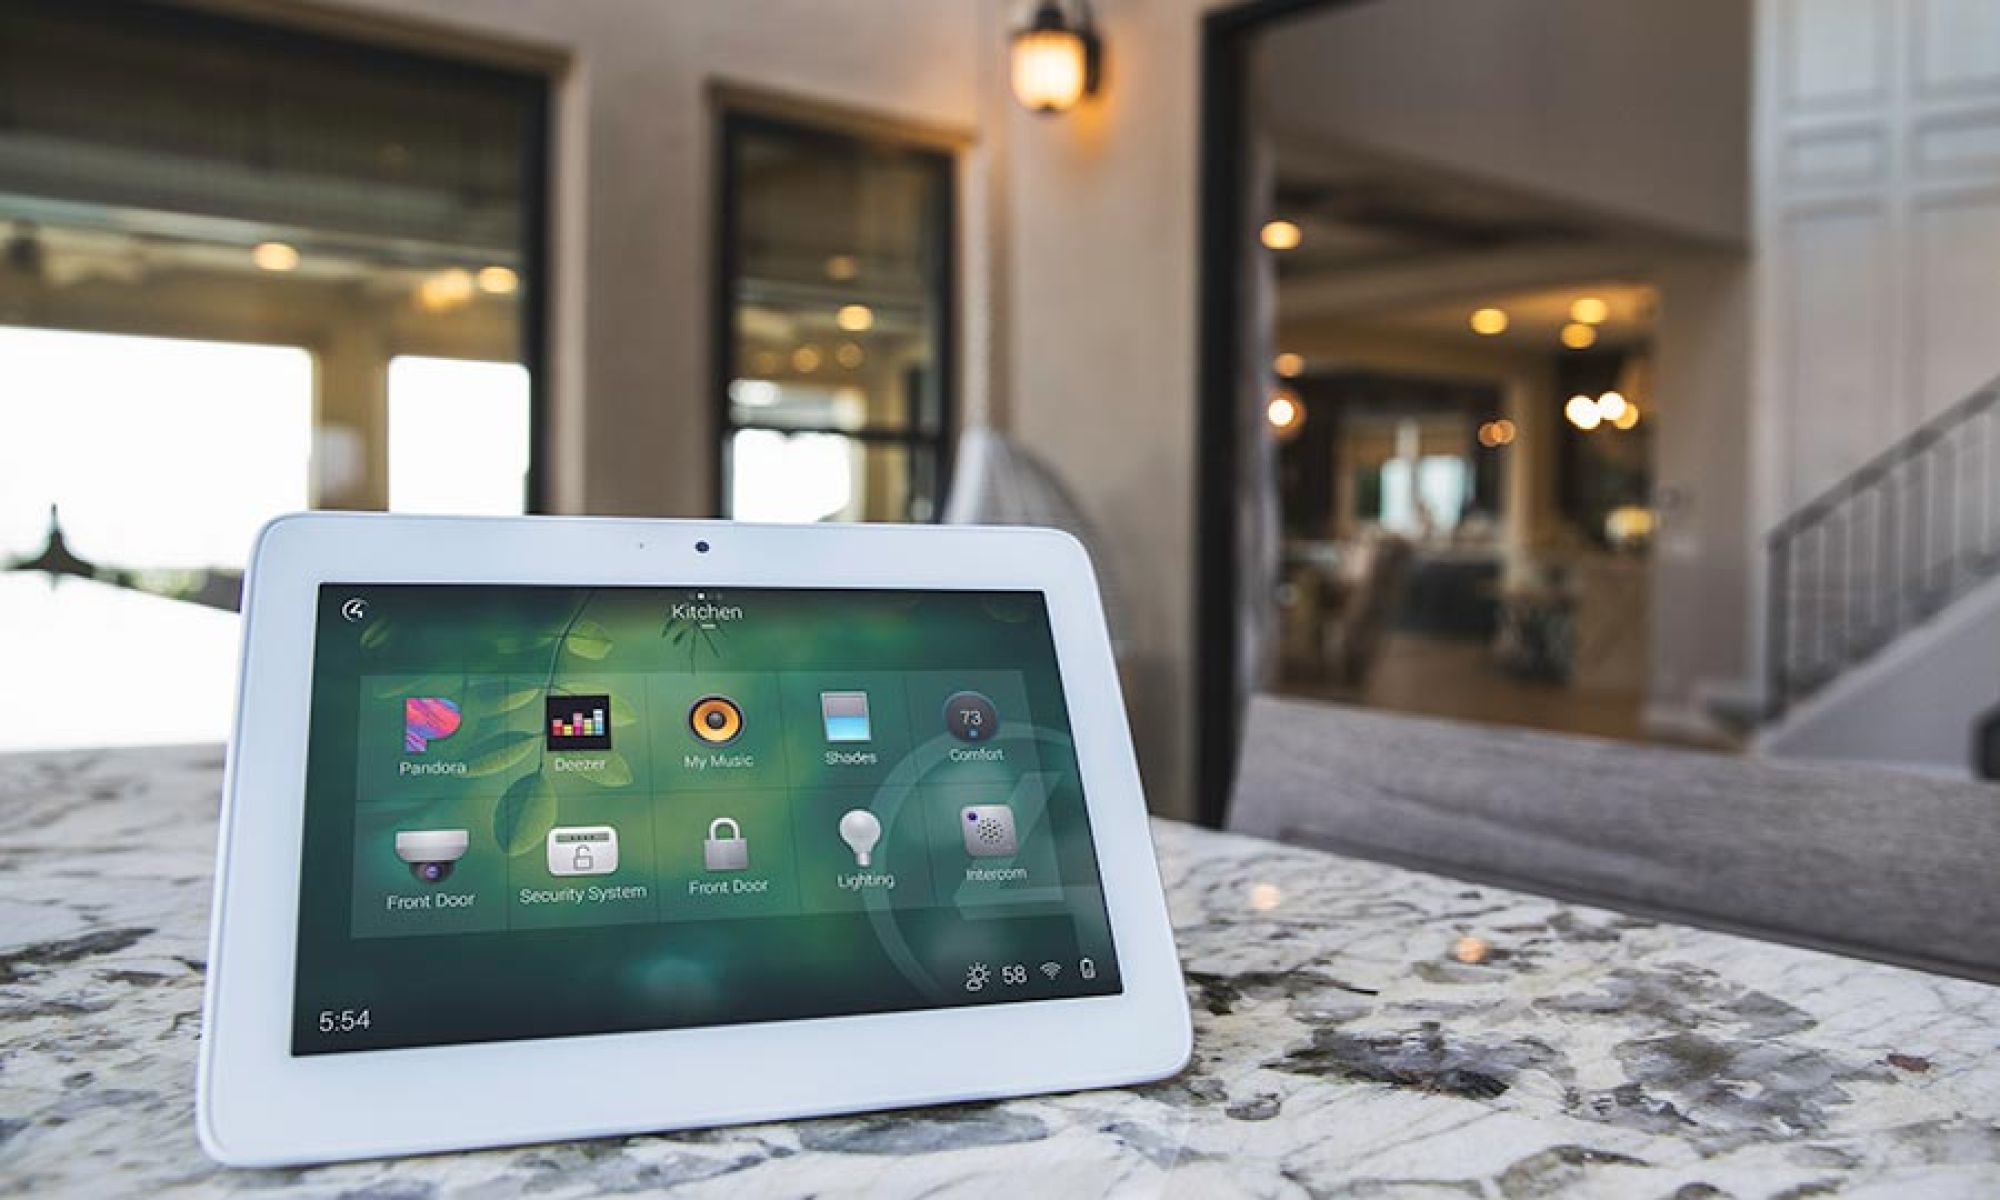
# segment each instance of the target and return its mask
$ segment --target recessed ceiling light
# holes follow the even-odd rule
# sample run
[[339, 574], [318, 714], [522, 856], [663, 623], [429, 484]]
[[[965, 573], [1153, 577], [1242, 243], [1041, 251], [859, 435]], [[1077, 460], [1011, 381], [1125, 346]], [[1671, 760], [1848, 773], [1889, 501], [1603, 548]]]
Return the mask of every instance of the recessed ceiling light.
[[1596, 327], [1579, 322], [1572, 322], [1563, 326], [1560, 335], [1560, 340], [1565, 347], [1574, 350], [1588, 349], [1599, 339]]
[[1565, 406], [1564, 412], [1566, 419], [1579, 430], [1588, 431], [1596, 429], [1603, 419], [1596, 401], [1588, 395], [1578, 394], [1572, 396]]
[[1281, 388], [1273, 392], [1267, 404], [1266, 415], [1270, 426], [1281, 435], [1293, 435], [1303, 424], [1305, 417], [1303, 406], [1295, 394], [1288, 389]]
[[1474, 311], [1469, 318], [1469, 325], [1474, 332], [1484, 336], [1494, 336], [1503, 332], [1509, 327], [1509, 317], [1505, 311], [1496, 307], [1483, 307]]
[[1276, 355], [1273, 361], [1273, 371], [1282, 378], [1295, 378], [1302, 374], [1305, 363], [1304, 357], [1296, 353], [1284, 352]]
[[256, 245], [252, 251], [253, 262], [259, 269], [271, 272], [288, 272], [297, 268], [301, 259], [300, 252], [294, 247], [284, 242], [270, 241]]
[[477, 283], [480, 291], [494, 295], [511, 295], [519, 290], [519, 277], [515, 271], [505, 266], [492, 265], [482, 268], [477, 274]]
[[1607, 320], [1610, 314], [1609, 304], [1602, 298], [1595, 296], [1585, 296], [1577, 298], [1571, 305], [1569, 311], [1572, 319], [1577, 322], [1590, 325], [1600, 324]]
[[1275, 219], [1265, 223], [1260, 231], [1260, 240], [1266, 248], [1276, 251], [1287, 251], [1297, 248], [1302, 242], [1302, 228], [1291, 220]]
[[859, 333], [871, 329], [875, 321], [874, 313], [868, 306], [860, 304], [850, 304], [840, 307], [836, 314], [836, 323], [843, 331]]

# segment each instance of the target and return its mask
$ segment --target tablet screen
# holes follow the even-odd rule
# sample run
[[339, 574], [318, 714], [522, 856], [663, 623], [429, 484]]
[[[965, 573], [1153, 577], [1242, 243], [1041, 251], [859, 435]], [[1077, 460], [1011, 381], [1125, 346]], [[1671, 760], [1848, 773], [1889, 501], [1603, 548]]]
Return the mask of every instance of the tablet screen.
[[1003, 592], [336, 584], [320, 588], [312, 690], [293, 1053], [308, 1054], [703, 1026], [1054, 999], [1119, 992], [1120, 982], [1044, 596]]

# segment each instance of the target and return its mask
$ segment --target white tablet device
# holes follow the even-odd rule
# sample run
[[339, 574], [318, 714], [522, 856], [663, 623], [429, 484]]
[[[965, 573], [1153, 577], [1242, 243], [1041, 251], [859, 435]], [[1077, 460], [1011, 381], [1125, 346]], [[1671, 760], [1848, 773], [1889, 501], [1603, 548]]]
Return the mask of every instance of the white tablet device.
[[310, 515], [277, 520], [261, 536], [249, 574], [241, 693], [223, 815], [198, 1099], [202, 1144], [221, 1162], [269, 1165], [710, 1125], [1129, 1083], [1173, 1074], [1190, 1054], [1190, 1025], [1100, 602], [1086, 554], [1059, 532], [973, 528], [797, 527], [590, 519], [472, 519]]

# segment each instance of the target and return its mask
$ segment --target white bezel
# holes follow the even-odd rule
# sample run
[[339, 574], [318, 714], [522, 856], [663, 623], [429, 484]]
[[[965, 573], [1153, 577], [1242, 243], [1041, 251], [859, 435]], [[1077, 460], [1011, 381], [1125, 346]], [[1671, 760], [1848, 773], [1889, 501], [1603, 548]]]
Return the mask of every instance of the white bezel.
[[[247, 581], [239, 703], [225, 784], [198, 1085], [199, 1138], [210, 1155], [230, 1165], [278, 1165], [726, 1124], [1125, 1084], [1173, 1075], [1192, 1050], [1188, 1011], [1098, 591], [1085, 551], [1059, 531], [976, 527], [840, 526], [782, 527], [706, 522], [565, 518], [477, 519], [316, 514], [279, 518], [260, 533]], [[290, 1052], [310, 691], [319, 587], [323, 582], [714, 586], [968, 590], [1032, 589], [1045, 593], [1124, 989], [1118, 996], [702, 1028], [294, 1057]], [[999, 1043], [1007, 1053], [966, 1055], [963, 1048]]]

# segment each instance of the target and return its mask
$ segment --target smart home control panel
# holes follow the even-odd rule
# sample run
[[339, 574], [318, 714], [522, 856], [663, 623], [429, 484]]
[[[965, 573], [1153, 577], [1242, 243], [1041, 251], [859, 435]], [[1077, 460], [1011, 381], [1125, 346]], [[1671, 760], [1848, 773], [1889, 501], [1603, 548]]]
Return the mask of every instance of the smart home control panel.
[[348, 580], [320, 586], [306, 798], [305, 867], [292, 1047], [298, 1055], [1116, 993], [1121, 986], [1043, 597], [1037, 593], [682, 587], [393, 586]]
[[1076, 541], [1048, 530], [766, 526], [621, 520], [426, 518], [317, 514], [281, 519], [262, 533], [247, 580], [243, 678], [225, 791], [196, 1108], [203, 1147], [228, 1164], [270, 1165], [761, 1120], [1130, 1083], [1177, 1071], [1191, 1050], [1188, 1013], [1094, 572]]

